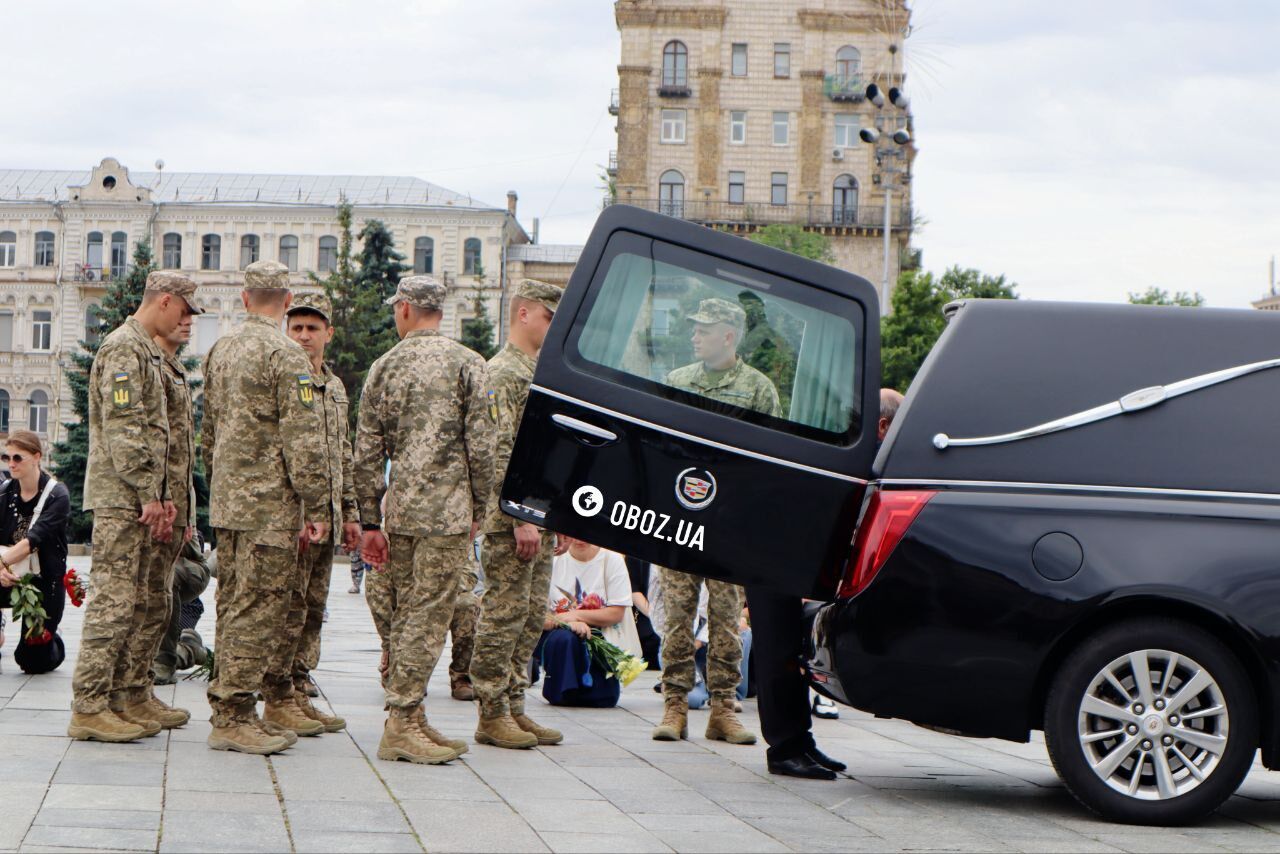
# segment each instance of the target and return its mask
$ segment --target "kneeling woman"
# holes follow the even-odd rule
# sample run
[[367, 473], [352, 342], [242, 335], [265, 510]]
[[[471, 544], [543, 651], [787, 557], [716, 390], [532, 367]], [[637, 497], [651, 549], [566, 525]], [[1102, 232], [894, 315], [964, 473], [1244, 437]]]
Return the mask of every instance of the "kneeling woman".
[[544, 633], [534, 654], [534, 662], [544, 669], [543, 697], [553, 705], [605, 708], [616, 706], [620, 695], [620, 685], [617, 679], [607, 675], [589, 653], [585, 640], [594, 629], [600, 629], [606, 639], [617, 644], [623, 619], [631, 619], [632, 596], [628, 571], [623, 556], [579, 540], [562, 536], [560, 541], [569, 543], [568, 552], [554, 558], [548, 613], [544, 626]]

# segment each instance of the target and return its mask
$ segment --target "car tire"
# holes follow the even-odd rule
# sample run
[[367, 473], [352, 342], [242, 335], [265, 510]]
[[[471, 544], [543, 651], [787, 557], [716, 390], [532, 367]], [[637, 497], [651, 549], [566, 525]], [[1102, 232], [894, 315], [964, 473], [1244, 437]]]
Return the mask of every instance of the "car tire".
[[[1179, 825], [1197, 821], [1216, 809], [1235, 792], [1247, 774], [1258, 745], [1259, 715], [1254, 691], [1244, 667], [1228, 647], [1195, 625], [1167, 618], [1140, 618], [1113, 625], [1084, 640], [1065, 660], [1054, 677], [1046, 702], [1044, 725], [1047, 748], [1054, 767], [1072, 795], [1093, 812], [1110, 821], [1149, 825]], [[1146, 703], [1138, 676], [1145, 671]]]

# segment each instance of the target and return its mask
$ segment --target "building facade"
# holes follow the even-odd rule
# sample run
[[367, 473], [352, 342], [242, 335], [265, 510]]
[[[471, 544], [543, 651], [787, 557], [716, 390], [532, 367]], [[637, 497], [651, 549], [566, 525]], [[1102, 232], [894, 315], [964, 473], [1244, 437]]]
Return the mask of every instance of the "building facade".
[[[913, 143], [895, 144], [892, 132], [912, 129], [910, 110], [890, 104], [878, 107], [865, 97], [867, 85], [904, 88], [903, 41], [910, 23], [905, 0], [648, 0], [616, 0], [615, 13], [622, 44], [619, 85], [609, 109], [617, 116], [618, 147], [610, 160], [611, 189], [606, 203], [623, 202], [744, 234], [773, 223], [796, 224], [829, 237], [838, 266], [882, 283], [886, 208], [890, 233], [888, 282], [894, 282], [910, 239]], [[882, 138], [875, 145], [860, 141], [859, 130], [879, 128]]]
[[197, 317], [189, 352], [198, 357], [245, 318], [240, 296], [244, 267], [256, 260], [277, 260], [289, 266], [296, 287], [314, 287], [309, 272], [322, 277], [336, 266], [338, 247], [337, 206], [343, 198], [352, 204], [356, 234], [367, 219], [383, 220], [414, 271], [434, 274], [450, 287], [442, 328], [448, 335], [460, 336], [462, 321], [472, 315], [477, 288], [491, 318], [501, 316], [508, 249], [529, 242], [516, 217], [516, 193], [509, 193], [506, 207], [492, 206], [413, 177], [314, 176], [133, 172], [109, 157], [92, 169], [79, 172], [0, 170], [0, 436], [12, 429], [33, 429], [51, 442], [59, 441], [63, 423], [75, 419], [64, 371], [81, 340], [96, 330], [95, 313], [105, 291], [104, 281], [127, 274], [137, 242], [149, 238], [158, 267], [186, 271], [201, 284], [198, 301], [207, 313]]

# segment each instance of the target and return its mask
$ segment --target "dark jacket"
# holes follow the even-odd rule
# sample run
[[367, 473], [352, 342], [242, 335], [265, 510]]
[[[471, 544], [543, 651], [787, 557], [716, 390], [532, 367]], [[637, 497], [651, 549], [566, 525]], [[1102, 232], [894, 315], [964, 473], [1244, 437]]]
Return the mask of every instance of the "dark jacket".
[[[70, 511], [70, 496], [65, 484], [57, 482], [39, 516], [25, 535], [39, 559], [40, 569], [39, 587], [43, 596], [43, 603], [48, 616], [44, 627], [55, 634], [64, 610], [66, 594], [63, 585], [68, 553], [67, 528]], [[28, 646], [23, 636], [13, 656], [27, 673], [46, 672], [58, 666], [64, 655], [61, 640], [40, 646]], [[19, 520], [12, 507], [20, 500], [20, 485], [17, 480], [10, 480], [0, 488], [0, 546], [12, 545]], [[0, 588], [0, 607], [9, 607], [9, 589]], [[51, 476], [42, 472], [38, 492], [43, 492]]]

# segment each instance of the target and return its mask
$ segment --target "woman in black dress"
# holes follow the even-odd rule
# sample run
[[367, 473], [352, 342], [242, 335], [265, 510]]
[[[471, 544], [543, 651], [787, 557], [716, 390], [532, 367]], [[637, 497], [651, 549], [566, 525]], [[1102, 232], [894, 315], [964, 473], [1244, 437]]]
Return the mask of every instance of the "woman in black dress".
[[63, 584], [67, 560], [67, 526], [70, 510], [70, 497], [65, 484], [54, 481], [37, 518], [35, 512], [51, 481], [51, 475], [41, 470], [42, 446], [38, 435], [28, 431], [16, 431], [7, 437], [0, 459], [8, 468], [11, 478], [0, 491], [0, 607], [9, 607], [11, 590], [18, 579], [12, 567], [34, 553], [40, 564], [37, 582], [48, 617], [44, 625], [52, 637], [48, 643], [34, 644], [28, 642], [22, 627], [15, 628], [20, 639], [13, 657], [26, 673], [44, 673], [55, 669], [65, 657], [63, 642], [56, 631], [64, 610], [66, 592]]

